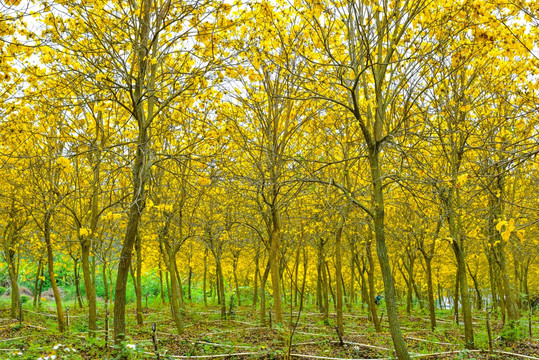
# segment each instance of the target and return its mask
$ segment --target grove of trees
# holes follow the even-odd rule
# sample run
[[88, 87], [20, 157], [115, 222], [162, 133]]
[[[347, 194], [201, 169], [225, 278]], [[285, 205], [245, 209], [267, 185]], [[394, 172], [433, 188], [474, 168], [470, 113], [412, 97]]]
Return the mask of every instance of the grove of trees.
[[[79, 304], [87, 307], [89, 335], [95, 335], [100, 302], [113, 309], [114, 337], [119, 344], [126, 335], [127, 286], [134, 286], [137, 324], [143, 324], [144, 276], [158, 276], [161, 296], [178, 333], [184, 333], [184, 318], [197, 288], [204, 306], [217, 299], [224, 319], [231, 302], [258, 309], [260, 323], [267, 324], [269, 308], [275, 323], [284, 325], [287, 305], [301, 310], [304, 303], [315, 304], [325, 322], [334, 308], [339, 335], [345, 335], [343, 311], [364, 303], [375, 331], [382, 331], [375, 295], [382, 292], [397, 359], [410, 359], [398, 316], [398, 303], [404, 300], [408, 314], [415, 305], [427, 310], [433, 332], [437, 326], [436, 309], [451, 299], [458, 322], [461, 315], [466, 349], [475, 348], [472, 312], [490, 306], [498, 311], [505, 325], [516, 322], [529, 310], [531, 296], [539, 293], [539, 51], [539, 5], [535, 1], [419, 0], [262, 0], [248, 2], [219, 0], [170, 0], [8, 1], [0, 5], [0, 241], [3, 285], [10, 288], [11, 318], [19, 316], [19, 287], [22, 281], [32, 281], [35, 306], [46, 278], [54, 293], [59, 331], [65, 330], [59, 271], [75, 276]], [[104, 285], [103, 297], [97, 294], [96, 283]]]

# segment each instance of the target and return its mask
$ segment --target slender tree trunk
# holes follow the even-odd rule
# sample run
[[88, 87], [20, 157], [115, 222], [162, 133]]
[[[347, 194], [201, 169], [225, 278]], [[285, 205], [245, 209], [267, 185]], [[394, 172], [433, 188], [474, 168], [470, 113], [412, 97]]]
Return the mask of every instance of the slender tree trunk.
[[20, 297], [18, 281], [18, 274], [17, 267], [15, 263], [15, 250], [10, 248], [6, 251], [6, 256], [8, 264], [8, 270], [11, 286], [10, 294], [11, 298], [11, 310], [10, 315], [12, 319], [18, 318], [19, 314], [19, 308], [21, 300]]
[[297, 304], [299, 288], [298, 287], [298, 281], [299, 263], [301, 246], [298, 246], [296, 253], [295, 261], [294, 266], [294, 287], [293, 285], [294, 293], [294, 306], [296, 306], [297, 308], [298, 302]]
[[343, 288], [342, 275], [342, 262], [341, 247], [342, 235], [344, 224], [344, 220], [343, 223], [337, 230], [335, 241], [335, 267], [336, 272], [335, 276], [336, 280], [336, 303], [337, 325], [338, 331], [341, 337], [344, 336], [343, 313], [343, 296], [342, 292]]
[[[136, 240], [139, 224], [146, 201], [146, 184], [150, 174], [151, 162], [150, 156], [151, 150], [148, 134], [149, 125], [153, 115], [153, 102], [155, 98], [151, 96], [154, 87], [155, 76], [151, 75], [148, 83], [145, 72], [140, 71], [135, 80], [133, 95], [135, 106], [133, 113], [138, 125], [138, 135], [136, 145], [136, 154], [132, 168], [133, 178], [133, 193], [128, 215], [128, 221], [122, 246], [118, 266], [114, 302], [114, 336], [116, 344], [120, 345], [125, 338], [125, 315], [127, 282], [131, 263], [133, 246]], [[135, 59], [138, 63], [140, 69], [146, 69], [149, 61], [148, 56], [150, 50], [147, 45], [150, 39], [150, 24], [151, 2], [146, 0], [141, 3], [141, 14], [139, 38], [140, 42], [135, 45]], [[145, 96], [149, 97], [147, 101], [142, 101]], [[156, 44], [156, 39], [152, 39]]]
[[468, 268], [470, 276], [472, 279], [474, 286], [475, 291], [477, 296], [477, 302], [476, 300], [477, 305], [477, 309], [480, 310], [482, 309], [482, 296], [479, 288], [479, 284], [477, 278], [477, 273], [475, 276], [470, 270], [468, 266]]
[[469, 299], [469, 292], [466, 273], [465, 262], [464, 256], [462, 250], [457, 242], [453, 241], [452, 245], [457, 259], [459, 283], [460, 297], [462, 304], [463, 315], [464, 319], [465, 331], [465, 347], [468, 349], [472, 349], [475, 347], [474, 342], [473, 326], [472, 321], [471, 305]]
[[365, 243], [366, 254], [367, 260], [367, 278], [369, 295], [368, 296], [368, 306], [370, 311], [370, 315], [376, 332], [379, 333], [382, 331], [379, 319], [377, 313], [377, 308], [374, 299], [377, 294], [374, 285], [374, 275], [375, 267], [373, 255], [372, 250], [372, 240], [370, 239], [371, 235], [367, 235], [368, 238]]
[[76, 296], [76, 300], [75, 304], [78, 302], [80, 308], [82, 309], [83, 306], [82, 301], [82, 297], [80, 291], [80, 283], [78, 265], [79, 258], [74, 258], [74, 270], [75, 284]]
[[265, 325], [266, 307], [266, 302], [265, 289], [270, 270], [270, 265], [269, 260], [261, 280], [260, 293], [260, 322], [263, 327]]
[[226, 301], [224, 283], [224, 279], [222, 271], [221, 260], [217, 255], [216, 257], [216, 268], [218, 287], [219, 296], [221, 300], [220, 306], [221, 312], [221, 317], [222, 319], [226, 319]]
[[[352, 308], [353, 303], [354, 304], [355, 304], [356, 296], [354, 283], [355, 277], [355, 265], [353, 259], [350, 260], [350, 274], [349, 293], [349, 297], [348, 308], [350, 312]], [[353, 258], [354, 254], [352, 254], [352, 258]]]
[[368, 293], [367, 285], [367, 281], [365, 279], [365, 274], [364, 276], [365, 271], [360, 269], [359, 273], [361, 281], [360, 286], [361, 290], [361, 294], [362, 310], [363, 312], [364, 306], [366, 303], [368, 307], [368, 320], [373, 321], [372, 309], [371, 308], [371, 303], [369, 299], [370, 297]]
[[107, 275], [107, 262], [105, 261], [103, 262], [102, 273], [102, 277], [104, 286], [105, 300], [104, 298], [105, 304], [105, 308], [108, 309], [109, 297], [109, 289]]
[[44, 219], [44, 237], [46, 245], [48, 266], [48, 271], [56, 305], [57, 314], [58, 328], [59, 332], [64, 332], [65, 328], [64, 323], [64, 316], [62, 304], [60, 295], [56, 281], [54, 270], [54, 258], [51, 240], [50, 235], [50, 223], [51, 215], [50, 211], [46, 211]]
[[136, 261], [137, 259], [136, 266], [136, 284], [135, 288], [136, 296], [136, 317], [138, 326], [143, 326], [143, 318], [142, 295], [142, 253], [141, 238], [138, 233], [135, 244], [135, 248], [137, 256]]
[[205, 247], [204, 256], [204, 263], [203, 282], [203, 295], [204, 307], [207, 307], [207, 269], [208, 271], [207, 264], [208, 251], [207, 247]]
[[[406, 298], [406, 312], [409, 316], [411, 313], [412, 294], [411, 283], [409, 277], [410, 276], [405, 273], [406, 268], [404, 271], [400, 266], [398, 266], [398, 270], [399, 270], [405, 282], [406, 286], [405, 296]], [[399, 297], [399, 292], [397, 289], [397, 297]]]
[[191, 289], [192, 283], [192, 268], [193, 267], [189, 266], [188, 273], [188, 299], [190, 303], [192, 300], [192, 287]]
[[499, 308], [499, 303], [497, 299], [498, 298], [497, 293], [497, 289], [495, 277], [494, 262], [492, 252], [487, 249], [487, 257], [489, 268], [489, 278], [491, 294], [491, 306], [494, 308], [492, 309]]
[[283, 324], [282, 300], [279, 267], [280, 262], [281, 240], [281, 234], [280, 215], [278, 209], [274, 208], [272, 210], [272, 223], [270, 243], [270, 254], [269, 258], [270, 262], [270, 269], [272, 286], [274, 303], [275, 322], [278, 324]]
[[[165, 304], [164, 288], [163, 279], [162, 260], [162, 252], [161, 255], [159, 258], [159, 264], [158, 262], [159, 270], [158, 272], [160, 284], [160, 296], [163, 304]], [[203, 260], [206, 261], [206, 259]]]
[[329, 283], [327, 271], [326, 267], [325, 262], [321, 265], [322, 267], [322, 280], [323, 300], [323, 304], [324, 310], [323, 315], [324, 323], [328, 324], [329, 322]]
[[255, 258], [255, 268], [254, 281], [253, 300], [253, 307], [256, 311], [256, 307], [258, 300], [258, 278], [260, 277], [259, 260], [258, 253]]
[[217, 304], [220, 305], [222, 303], [220, 286], [219, 275], [217, 269], [217, 265], [216, 264], [215, 280], [217, 299]]
[[524, 293], [527, 306], [529, 307], [530, 296], [528, 282], [528, 277], [529, 267], [531, 263], [531, 260], [527, 260], [525, 264], [523, 264], [522, 276], [523, 280], [523, 293]]
[[235, 285], [235, 289], [237, 300], [238, 306], [241, 306], [241, 301], [239, 285], [237, 274], [237, 268], [239, 257], [239, 253], [234, 253], [233, 256], [233, 276]]
[[168, 240], [164, 239], [165, 248], [166, 254], [166, 264], [170, 274], [170, 287], [169, 296], [170, 300], [171, 314], [175, 324], [178, 334], [183, 334], [184, 332], [183, 322], [181, 316], [181, 312], [178, 298], [180, 293], [178, 287], [178, 279], [176, 275], [176, 255], [171, 248], [170, 244], [168, 244]]
[[425, 257], [426, 271], [427, 278], [428, 296], [428, 303], [430, 318], [431, 330], [434, 331], [436, 327], [435, 302], [434, 304], [434, 293], [432, 277], [432, 269], [431, 265], [432, 257]]
[[324, 285], [323, 274], [325, 270], [323, 264], [325, 263], [324, 248], [325, 242], [321, 237], [318, 244], [318, 252], [317, 275], [317, 304], [320, 312], [324, 314]]
[[457, 270], [455, 280], [455, 288], [454, 295], [455, 293], [454, 300], [454, 314], [455, 320], [457, 325], [459, 325], [459, 281], [460, 279], [458, 275], [458, 267]]
[[[170, 301], [171, 294], [170, 285], [169, 273], [167, 270], [165, 273], [165, 279], [167, 291], [168, 297]], [[166, 265], [167, 267], [168, 269], [168, 265]]]
[[38, 289], [40, 278], [43, 274], [43, 261], [41, 257], [40, 256], [38, 263], [38, 269], [37, 269], [35, 281], [33, 294], [34, 294], [33, 306], [36, 307], [38, 298]]
[[[380, 164], [380, 150], [377, 143], [371, 143], [369, 146], [369, 161], [371, 172], [371, 179], [373, 186], [372, 191], [373, 218], [377, 250], [384, 286], [385, 300], [388, 317], [390, 331], [397, 356], [399, 360], [409, 360], [410, 358], [400, 327], [398, 315], [393, 274], [390, 266], [385, 237], [385, 215], [382, 176]], [[383, 121], [377, 118], [382, 115], [377, 113], [377, 117], [376, 122]]]
[[42, 269], [41, 276], [43, 277], [40, 282], [38, 291], [37, 295], [38, 299], [38, 307], [42, 306], [41, 305], [41, 298], [44, 281], [44, 270], [45, 272], [44, 265]]
[[92, 281], [90, 272], [91, 272], [89, 259], [90, 255], [90, 243], [88, 239], [80, 239], [81, 247], [81, 253], [83, 276], [86, 298], [88, 302], [88, 313], [89, 317], [88, 320], [89, 336], [94, 338], [97, 328], [97, 314], [96, 295], [94, 283]]
[[326, 273], [328, 281], [328, 286], [329, 292], [331, 295], [332, 300], [334, 305], [335, 310], [336, 308], [336, 297], [335, 292], [333, 289], [333, 283], [331, 275], [331, 272], [329, 268], [329, 263], [326, 261], [325, 265], [326, 269]]

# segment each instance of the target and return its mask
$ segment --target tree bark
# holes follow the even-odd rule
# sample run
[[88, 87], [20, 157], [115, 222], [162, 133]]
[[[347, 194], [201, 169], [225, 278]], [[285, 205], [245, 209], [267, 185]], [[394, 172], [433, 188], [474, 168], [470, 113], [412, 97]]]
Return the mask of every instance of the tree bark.
[[135, 249], [137, 257], [136, 258], [136, 280], [135, 278], [136, 284], [135, 288], [136, 298], [136, 317], [138, 326], [143, 326], [143, 319], [142, 296], [142, 251], [141, 238], [138, 233], [135, 244]]
[[[133, 114], [138, 126], [138, 134], [136, 144], [136, 153], [133, 166], [133, 195], [128, 214], [128, 220], [119, 260], [116, 281], [114, 311], [114, 336], [116, 344], [120, 345], [125, 338], [125, 315], [127, 282], [131, 263], [133, 247], [137, 237], [139, 224], [146, 202], [146, 184], [150, 174], [151, 162], [150, 155], [151, 149], [148, 131], [153, 115], [154, 97], [151, 96], [153, 90], [146, 90], [154, 88], [155, 76], [155, 67], [151, 70], [150, 81], [146, 81], [147, 73], [143, 70], [148, 68], [149, 60], [148, 55], [150, 51], [147, 45], [150, 40], [150, 29], [152, 1], [145, 0], [141, 3], [139, 42], [134, 44], [134, 54], [139, 69], [132, 94], [134, 107]], [[156, 37], [151, 40], [156, 42]], [[147, 96], [147, 101], [142, 100]]]
[[454, 315], [456, 324], [459, 325], [459, 280], [460, 280], [458, 272], [460, 272], [459, 271], [458, 267], [456, 273], [455, 278], [455, 282], [454, 301]]
[[258, 300], [258, 279], [260, 276], [259, 262], [259, 258], [258, 253], [255, 256], [255, 269], [254, 280], [253, 299], [253, 307], [256, 311], [256, 307]]
[[336, 303], [337, 325], [338, 330], [340, 337], [344, 336], [343, 313], [343, 293], [342, 270], [342, 261], [341, 246], [343, 229], [345, 224], [344, 223], [345, 219], [343, 219], [339, 227], [338, 227], [335, 239], [335, 264], [336, 276], [335, 274], [336, 282]]
[[169, 255], [167, 260], [170, 276], [170, 291], [169, 295], [170, 299], [171, 312], [178, 334], [183, 334], [184, 332], [183, 322], [181, 316], [179, 301], [179, 292], [177, 280], [177, 276], [175, 275], [176, 269], [176, 261], [175, 256], [171, 256]]
[[[367, 235], [367, 239], [365, 243], [366, 256], [367, 260], [367, 271], [368, 293], [369, 291], [368, 300], [368, 305], [375, 330], [378, 334], [382, 331], [379, 319], [377, 315], [377, 308], [374, 299], [377, 294], [374, 285], [374, 277], [375, 265], [372, 250], [372, 233]], [[368, 230], [370, 233], [370, 226]]]
[[465, 331], [465, 347], [468, 349], [472, 349], [475, 347], [474, 342], [474, 338], [472, 320], [471, 305], [469, 299], [469, 292], [466, 273], [465, 262], [464, 256], [462, 250], [457, 242], [453, 240], [452, 245], [453, 249], [457, 258], [458, 272], [460, 296], [462, 304], [463, 315], [464, 319]]
[[91, 278], [90, 259], [89, 261], [90, 253], [90, 242], [87, 238], [79, 240], [81, 244], [81, 253], [83, 276], [86, 298], [88, 302], [88, 311], [89, 319], [88, 317], [89, 335], [90, 337], [94, 337], [97, 329], [97, 314], [96, 295], [94, 283], [93, 283]]
[[[388, 316], [389, 327], [396, 353], [399, 360], [409, 360], [410, 358], [405, 341], [400, 328], [396, 301], [394, 280], [388, 257], [385, 235], [385, 215], [382, 176], [380, 161], [380, 151], [379, 144], [372, 142], [369, 146], [369, 163], [371, 172], [373, 216], [377, 252], [383, 278], [386, 308]], [[382, 121], [378, 118], [375, 122]], [[377, 113], [377, 117], [381, 115]]]
[[75, 308], [78, 301], [79, 307], [81, 310], [83, 306], [81, 297], [80, 288], [80, 283], [78, 266], [79, 258], [74, 258], [74, 269], [75, 285], [76, 295]]
[[237, 269], [239, 257], [239, 252], [233, 252], [233, 274], [235, 286], [237, 301], [238, 306], [241, 306], [241, 301], [239, 285], [237, 274]]
[[43, 276], [43, 260], [40, 256], [38, 263], [38, 267], [35, 280], [34, 289], [34, 296], [33, 305], [34, 307], [37, 305], [37, 301], [39, 297], [38, 290], [39, 283], [40, 281], [40, 277]]
[[432, 267], [431, 263], [432, 259], [431, 257], [425, 257], [426, 271], [427, 278], [428, 294], [428, 300], [429, 312], [430, 318], [431, 330], [434, 331], [436, 327], [436, 317], [435, 312], [434, 293], [432, 277]]
[[281, 232], [280, 215], [278, 209], [274, 208], [271, 210], [272, 214], [272, 224], [270, 242], [270, 253], [269, 257], [271, 278], [273, 294], [275, 318], [275, 322], [278, 324], [283, 324], [282, 300], [279, 267], [280, 262], [281, 240]]
[[64, 321], [64, 316], [62, 304], [60, 295], [56, 281], [54, 270], [54, 258], [51, 240], [50, 236], [51, 232], [50, 225], [51, 215], [51, 211], [46, 211], [44, 218], [44, 237], [46, 245], [47, 252], [48, 270], [49, 275], [56, 305], [57, 314], [58, 328], [59, 332], [64, 332], [65, 328]]
[[205, 247], [204, 256], [204, 263], [203, 282], [203, 296], [204, 306], [207, 307], [207, 263], [208, 251], [207, 247]]
[[265, 325], [266, 307], [266, 302], [265, 289], [270, 270], [270, 264], [268, 259], [268, 264], [267, 264], [263, 275], [261, 280], [260, 293], [260, 322], [263, 327]]
[[21, 302], [19, 290], [18, 279], [18, 274], [17, 267], [15, 263], [15, 250], [11, 248], [6, 251], [6, 258], [7, 262], [11, 288], [10, 292], [11, 300], [11, 310], [10, 315], [12, 319], [18, 318], [19, 314], [19, 307]]
[[217, 255], [215, 259], [216, 263], [216, 273], [217, 277], [218, 287], [219, 296], [221, 300], [220, 306], [221, 314], [221, 319], [226, 319], [226, 297], [224, 285], [224, 277], [222, 271], [221, 260]]

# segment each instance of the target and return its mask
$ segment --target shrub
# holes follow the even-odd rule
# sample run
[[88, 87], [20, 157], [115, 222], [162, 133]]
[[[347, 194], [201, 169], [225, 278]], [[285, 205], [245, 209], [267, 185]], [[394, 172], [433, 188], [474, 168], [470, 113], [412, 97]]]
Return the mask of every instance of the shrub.
[[500, 337], [503, 341], [508, 342], [514, 342], [518, 341], [526, 336], [526, 330], [520, 322], [512, 320], [507, 323], [503, 328], [501, 332]]

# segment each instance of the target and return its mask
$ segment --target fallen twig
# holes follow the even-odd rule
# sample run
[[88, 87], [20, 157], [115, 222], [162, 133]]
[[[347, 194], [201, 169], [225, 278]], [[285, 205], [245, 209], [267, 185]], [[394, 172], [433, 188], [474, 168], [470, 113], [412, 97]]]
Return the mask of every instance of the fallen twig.
[[309, 355], [291, 353], [290, 355], [291, 357], [308, 358], [316, 359], [331, 360], [388, 360], [391, 358], [365, 358], [361, 359], [355, 358], [348, 358], [350, 359], [344, 358], [340, 358], [328, 357]]
[[1, 339], [0, 342], [6, 342], [14, 340], [22, 339], [34, 336], [36, 335], [27, 335], [25, 336], [18, 337], [7, 339]]
[[481, 352], [484, 350], [458, 350], [456, 351], [440, 352], [436, 353], [424, 354], [418, 354], [410, 356], [411, 357], [417, 358], [418, 357], [426, 357], [444, 355], [459, 354], [465, 352], [469, 353], [472, 352]]
[[352, 345], [357, 346], [363, 347], [376, 349], [384, 351], [389, 351], [389, 349], [388, 348], [371, 345], [358, 343], [345, 341], [344, 344]]
[[441, 345], [458, 346], [460, 345], [458, 344], [454, 344], [450, 343], [440, 342], [424, 339], [417, 338], [408, 336], [407, 336], [404, 338], [417, 341], [428, 342]]
[[498, 353], [501, 354], [514, 356], [523, 358], [528, 359], [534, 359], [539, 360], [539, 358], [537, 357], [530, 356], [526, 355], [513, 353], [504, 351], [497, 350], [493, 350], [494, 353]]
[[[207, 355], [185, 356], [165, 354], [160, 354], [160, 356], [165, 356], [169, 358], [186, 359], [193, 359], [214, 358], [229, 357], [238, 356], [259, 355], [262, 353], [252, 352], [246, 352], [244, 353], [237, 353], [221, 354]], [[144, 352], [144, 354], [155, 356], [155, 354], [150, 352]]]

